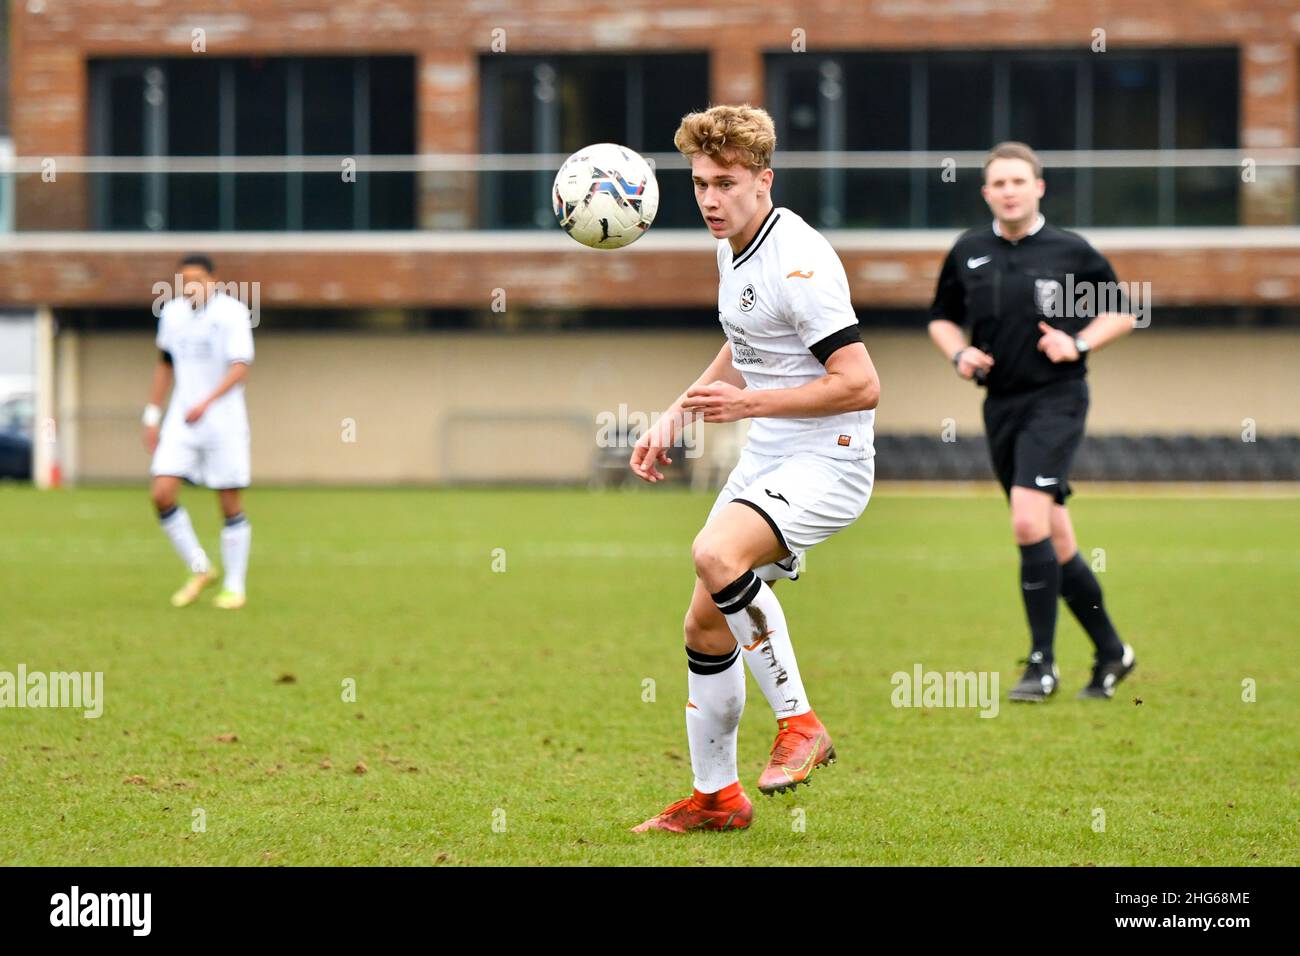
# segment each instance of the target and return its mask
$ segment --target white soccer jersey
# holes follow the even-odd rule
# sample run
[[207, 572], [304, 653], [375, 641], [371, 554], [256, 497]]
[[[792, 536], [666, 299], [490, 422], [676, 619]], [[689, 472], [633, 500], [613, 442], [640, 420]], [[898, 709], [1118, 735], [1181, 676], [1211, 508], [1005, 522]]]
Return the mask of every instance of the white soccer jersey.
[[[164, 433], [177, 425], [184, 426], [185, 414], [214, 391], [228, 373], [232, 362], [252, 363], [254, 352], [249, 310], [238, 300], [223, 293], [216, 293], [197, 312], [186, 298], [176, 298], [164, 305], [158, 322], [157, 347], [171, 356], [174, 374], [173, 392], [163, 425]], [[241, 382], [211, 405], [199, 423], [203, 431], [221, 434], [247, 432], [248, 425], [243, 386]]]
[[[731, 344], [734, 365], [751, 389], [795, 388], [826, 375], [823, 363], [837, 347], [860, 340], [857, 318], [851, 304], [847, 276], [837, 254], [824, 237], [788, 208], [773, 208], [750, 243], [735, 256], [727, 239], [718, 241], [719, 291], [719, 319]], [[749, 429], [747, 447], [761, 455], [784, 456], [807, 452], [843, 459], [865, 459], [873, 456], [874, 411], [857, 411], [816, 418], [754, 418]]]

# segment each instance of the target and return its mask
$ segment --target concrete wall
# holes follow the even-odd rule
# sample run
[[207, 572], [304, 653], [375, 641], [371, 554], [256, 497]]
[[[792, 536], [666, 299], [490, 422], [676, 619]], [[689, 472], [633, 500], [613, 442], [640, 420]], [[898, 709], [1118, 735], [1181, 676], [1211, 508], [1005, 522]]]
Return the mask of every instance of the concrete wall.
[[[384, 483], [479, 479], [584, 479], [595, 447], [596, 417], [602, 411], [658, 412], [697, 376], [723, 342], [718, 331], [696, 333], [505, 335], [446, 334], [411, 336], [261, 333], [257, 339], [257, 359], [247, 391], [253, 434], [253, 470], [255, 482]], [[1161, 332], [1153, 326], [1093, 358], [1091, 433], [1240, 434], [1244, 418], [1254, 418], [1260, 434], [1300, 433], [1300, 333], [1252, 331]], [[156, 353], [147, 334], [91, 334], [77, 338], [77, 420], [62, 431], [77, 436], [76, 456], [84, 480], [145, 480], [149, 460], [140, 443], [139, 417]], [[947, 417], [955, 420], [959, 436], [980, 434], [980, 391], [957, 379], [923, 333], [867, 331], [865, 337], [884, 384], [878, 431], [939, 434]]]

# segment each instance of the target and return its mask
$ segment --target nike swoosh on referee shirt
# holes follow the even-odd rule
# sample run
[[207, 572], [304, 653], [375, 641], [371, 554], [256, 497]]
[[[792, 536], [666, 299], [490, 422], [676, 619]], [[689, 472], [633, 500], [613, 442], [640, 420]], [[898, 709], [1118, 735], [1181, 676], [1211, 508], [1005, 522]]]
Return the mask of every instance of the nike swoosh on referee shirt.
[[977, 258], [972, 257], [967, 259], [966, 264], [969, 269], [975, 269], [991, 261], [991, 256], [985, 256]]

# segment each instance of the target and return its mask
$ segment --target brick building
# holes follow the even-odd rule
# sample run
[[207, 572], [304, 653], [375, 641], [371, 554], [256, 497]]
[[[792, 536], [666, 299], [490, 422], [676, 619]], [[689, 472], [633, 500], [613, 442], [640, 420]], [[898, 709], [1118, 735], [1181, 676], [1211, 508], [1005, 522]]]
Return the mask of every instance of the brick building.
[[[19, 156], [562, 152], [598, 138], [613, 138], [649, 152], [667, 152], [676, 115], [712, 101], [764, 102], [777, 117], [783, 149], [978, 151], [1002, 136], [1021, 136], [1046, 149], [1268, 149], [1298, 146], [1300, 14], [1284, 0], [1146, 0], [1141, 4], [825, 2], [783, 8], [761, 3], [591, 3], [582, 17], [551, 15], [545, 2], [510, 4], [359, 0], [345, 5], [234, 1], [206, 10], [172, 0], [23, 0], [12, 5], [12, 136]], [[0, 264], [0, 283], [10, 301], [74, 306], [137, 305], [170, 262], [166, 232], [257, 232], [266, 244], [245, 254], [243, 240], [226, 236], [228, 270], [279, 291], [274, 303], [285, 306], [479, 308], [512, 268], [528, 276], [516, 292], [519, 305], [707, 307], [711, 263], [687, 244], [646, 242], [635, 269], [618, 269], [542, 234], [468, 245], [454, 238], [461, 229], [533, 227], [545, 204], [544, 174], [378, 173], [344, 195], [334, 176], [62, 176], [52, 185], [34, 174], [17, 178], [17, 231], [139, 230], [129, 245], [83, 250], [69, 269], [58, 243], [20, 245]], [[1261, 164], [1248, 184], [1236, 168], [1049, 170], [1048, 213], [1063, 223], [1086, 228], [1199, 226], [1212, 232], [1177, 236], [1163, 230], [1115, 236], [1111, 248], [1119, 273], [1149, 279], [1164, 304], [1295, 305], [1300, 295], [1290, 235], [1266, 233], [1245, 243], [1223, 227], [1296, 223], [1295, 171]], [[867, 306], [915, 308], [928, 297], [938, 249], [957, 225], [983, 215], [970, 172], [964, 189], [939, 189], [937, 171], [787, 170], [785, 200], [827, 228], [889, 230], [841, 240], [856, 299]], [[661, 231], [694, 225], [684, 177], [667, 175]], [[309, 234], [337, 230], [409, 230], [408, 242], [328, 244]], [[928, 228], [944, 231], [930, 242], [907, 233]], [[450, 235], [456, 268], [440, 259]]]
[[[1129, 359], [1100, 363], [1095, 428], [1116, 434], [1188, 431], [1228, 435], [1247, 417], [1275, 436], [1300, 433], [1288, 372], [1300, 358], [1300, 242], [1295, 159], [1300, 127], [1300, 12], [1286, 0], [1145, 0], [1139, 3], [877, 0], [850, 3], [593, 2], [559, 16], [549, 2], [225, 2], [205, 8], [173, 0], [16, 0], [10, 6], [9, 126], [16, 154], [29, 163], [13, 180], [15, 232], [0, 236], [0, 305], [49, 307], [58, 320], [65, 454], [92, 477], [126, 478], [142, 470], [133, 447], [140, 378], [148, 373], [149, 304], [182, 250], [213, 252], [223, 277], [261, 283], [263, 383], [250, 391], [260, 472], [286, 480], [435, 480], [460, 471], [443, 452], [466, 421], [462, 400], [501, 417], [537, 402], [529, 355], [575, 363], [554, 403], [551, 441], [572, 440], [568, 424], [629, 399], [651, 409], [664, 399], [623, 364], [655, 342], [664, 379], [683, 378], [716, 349], [716, 268], [670, 139], [680, 114], [716, 102], [755, 101], [774, 113], [781, 148], [775, 197], [826, 230], [844, 260], [858, 311], [893, 372], [881, 432], [929, 433], [950, 416], [968, 433], [980, 429], [973, 397], [949, 380], [919, 331], [942, 254], [958, 230], [987, 216], [978, 194], [978, 157], [996, 139], [1023, 138], [1047, 153], [1048, 218], [1083, 231], [1109, 256], [1122, 280], [1150, 282], [1162, 339], [1133, 344]], [[658, 155], [663, 204], [654, 230], [619, 254], [583, 250], [552, 226], [547, 208], [552, 159], [532, 169], [455, 157], [555, 155], [604, 139]], [[404, 402], [421, 405], [421, 445], [389, 422], [384, 455], [344, 462], [335, 420], [361, 405], [377, 417], [400, 380]], [[318, 434], [274, 414], [315, 386], [314, 368], [340, 368], [339, 330], [374, 361], [347, 393], [330, 395]], [[167, 172], [149, 161], [290, 156], [283, 170]], [[337, 172], [339, 157], [422, 156], [347, 179]], [[457, 357], [494, 361], [498, 387], [464, 377]], [[420, 351], [442, 379], [386, 374]], [[521, 348], [486, 350], [480, 333], [529, 332]], [[136, 163], [127, 173], [79, 168], [86, 155]], [[456, 332], [403, 345], [357, 334]], [[678, 337], [610, 339], [607, 331], [636, 327]], [[1208, 378], [1187, 368], [1229, 362], [1232, 378]], [[955, 184], [939, 175], [948, 156], [958, 159]], [[42, 160], [53, 159], [58, 176], [42, 177]]]

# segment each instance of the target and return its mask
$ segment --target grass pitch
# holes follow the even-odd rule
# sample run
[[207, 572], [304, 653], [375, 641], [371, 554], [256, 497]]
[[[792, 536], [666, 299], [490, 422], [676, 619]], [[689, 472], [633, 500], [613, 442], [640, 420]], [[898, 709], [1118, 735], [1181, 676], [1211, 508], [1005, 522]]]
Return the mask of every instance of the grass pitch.
[[[883, 482], [862, 520], [811, 553], [805, 578], [779, 586], [811, 698], [834, 736], [841, 761], [795, 795], [761, 799], [755, 787], [775, 726], [753, 681], [740, 736], [741, 779], [757, 804], [754, 826], [743, 834], [633, 835], [626, 830], [690, 790], [684, 727], [685, 668], [680, 626], [693, 579], [688, 549], [712, 499], [666, 488], [623, 492], [255, 489], [246, 502], [254, 530], [248, 608], [172, 610], [166, 599], [185, 577], [139, 488], [44, 493], [0, 487], [0, 671], [103, 671], [105, 705], [98, 720], [72, 710], [0, 709], [0, 865], [553, 864], [1300, 864], [1300, 664], [1296, 652], [1300, 501], [1080, 497], [1072, 507], [1086, 558], [1103, 548], [1107, 604], [1140, 665], [1113, 702], [1074, 701], [1090, 667], [1090, 645], [1063, 605], [1057, 642], [1063, 694], [1041, 707], [1005, 702], [1027, 644], [1005, 504], [995, 493], [965, 498], [894, 496]], [[995, 719], [972, 710], [892, 707], [892, 673], [925, 670], [1000, 671], [1002, 700]], [[210, 553], [216, 556], [218, 520], [212, 494], [191, 489], [182, 496]], [[1255, 702], [1243, 701], [1244, 680], [1255, 680]]]

